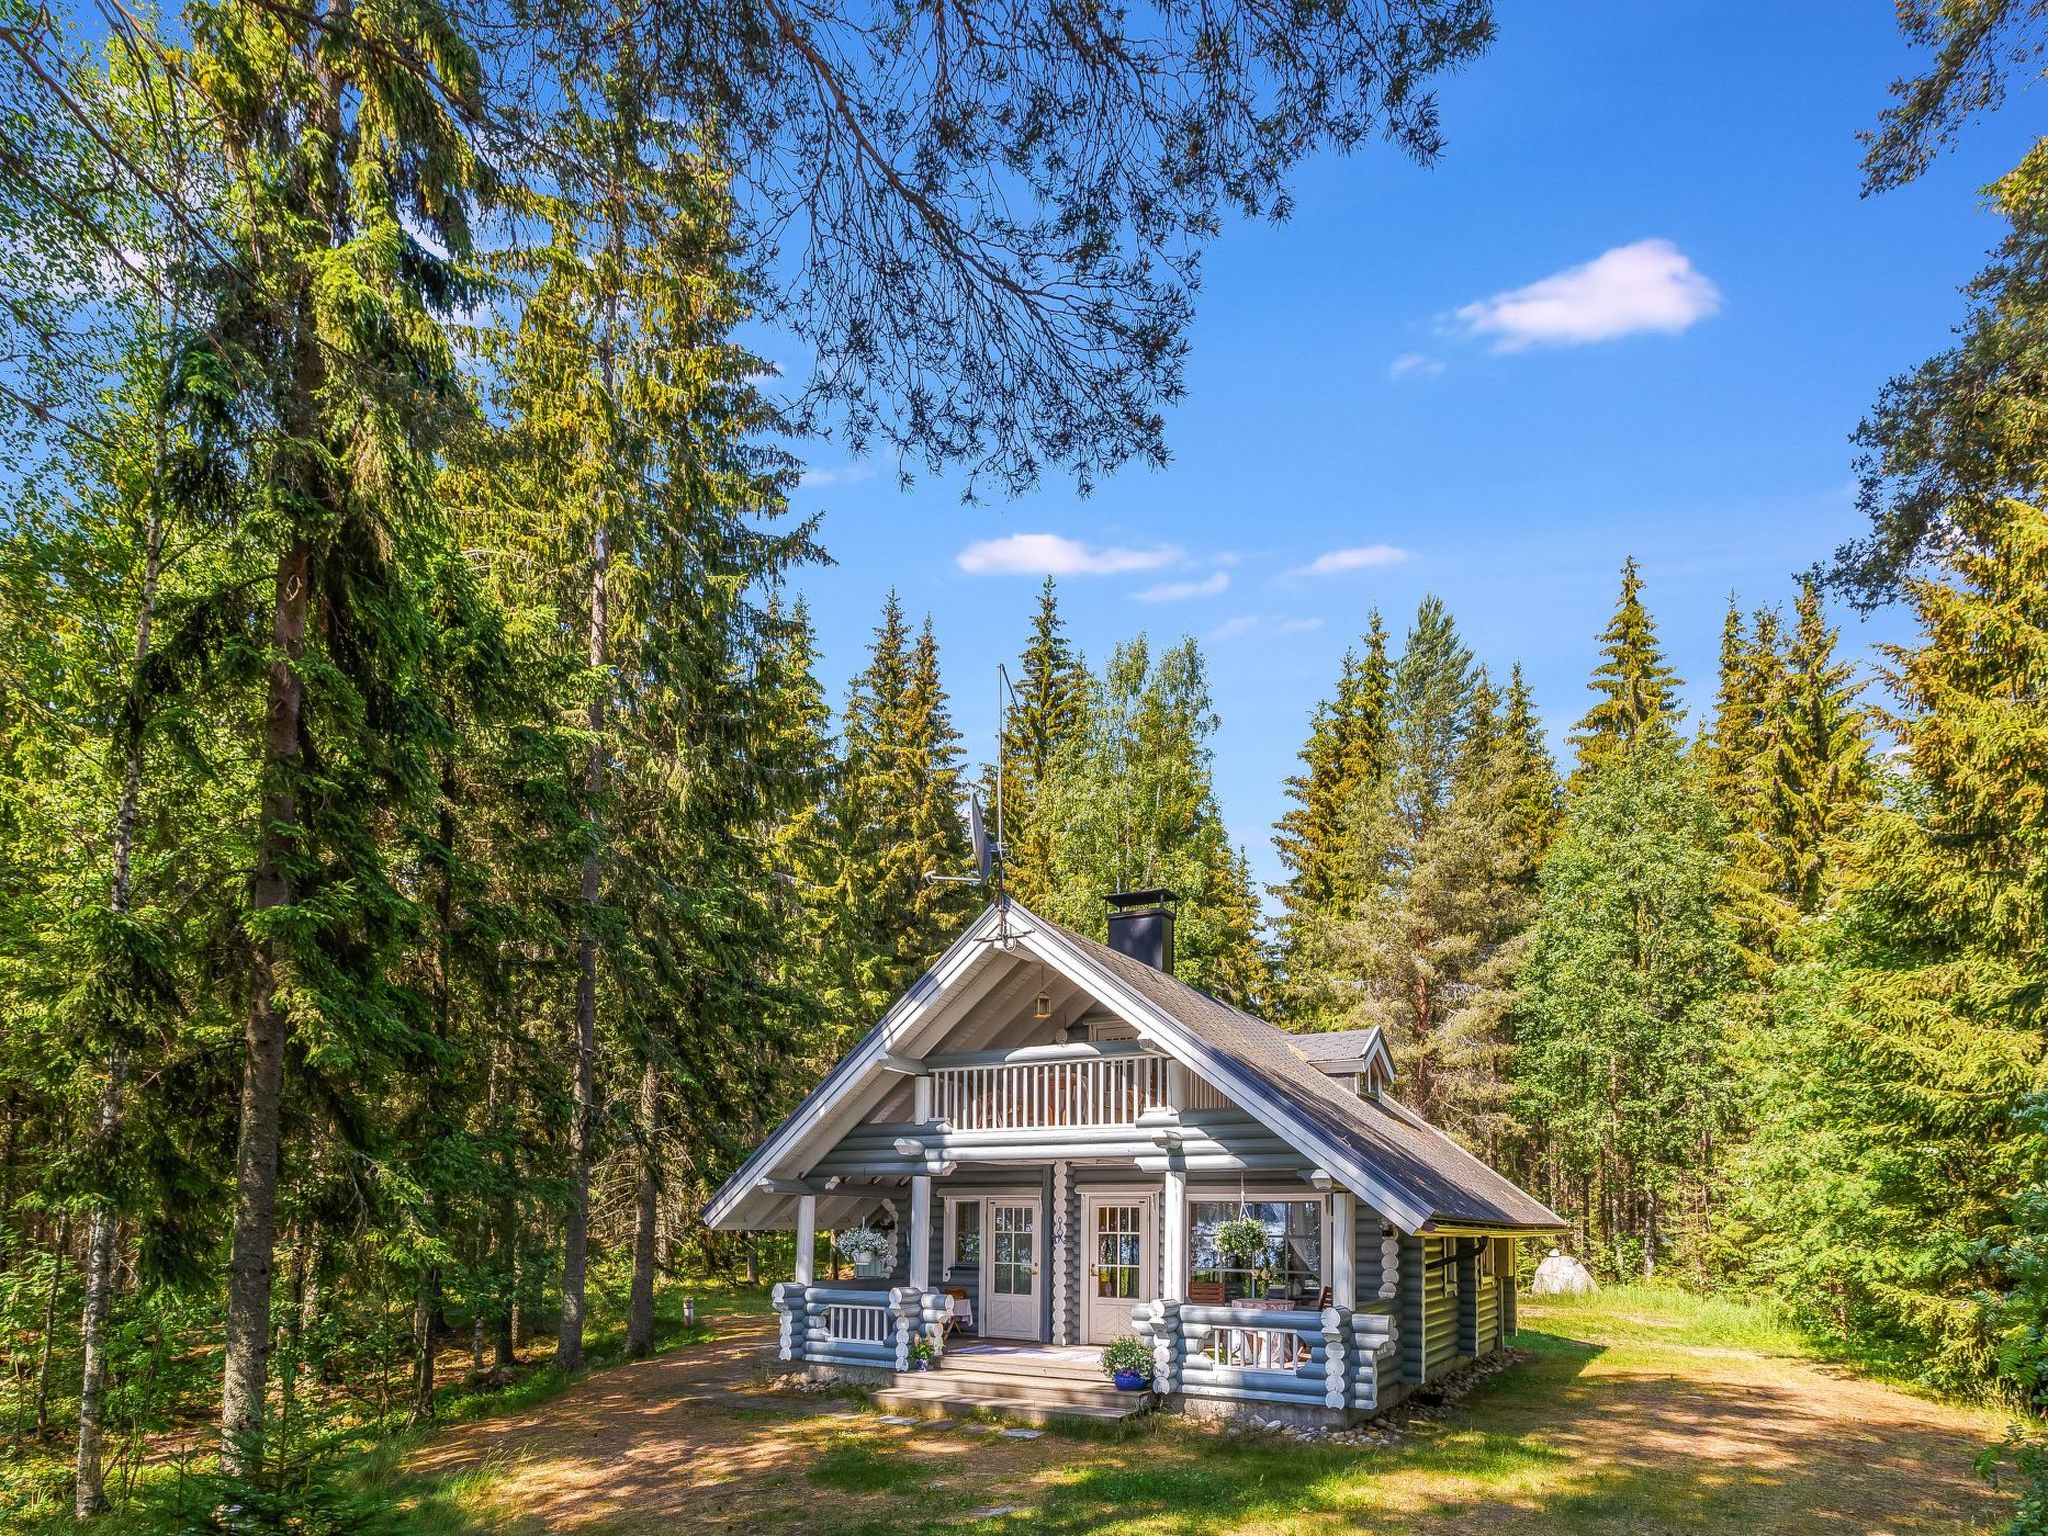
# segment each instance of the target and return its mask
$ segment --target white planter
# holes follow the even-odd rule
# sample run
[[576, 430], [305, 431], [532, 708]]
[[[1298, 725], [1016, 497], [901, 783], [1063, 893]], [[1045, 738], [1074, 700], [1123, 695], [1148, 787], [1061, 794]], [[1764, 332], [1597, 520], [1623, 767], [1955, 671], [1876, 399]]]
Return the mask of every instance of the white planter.
[[854, 1266], [855, 1277], [864, 1279], [877, 1279], [886, 1278], [889, 1271], [886, 1259], [881, 1257], [857, 1260]]

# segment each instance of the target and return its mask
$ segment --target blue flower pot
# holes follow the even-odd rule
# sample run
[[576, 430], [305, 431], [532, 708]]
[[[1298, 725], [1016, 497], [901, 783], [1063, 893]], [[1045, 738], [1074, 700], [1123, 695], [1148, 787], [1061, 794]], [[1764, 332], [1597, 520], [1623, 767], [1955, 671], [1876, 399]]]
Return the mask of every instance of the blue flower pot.
[[931, 1358], [912, 1358], [912, 1369], [919, 1371], [928, 1371], [933, 1368], [934, 1362]]
[[1145, 1376], [1138, 1371], [1120, 1370], [1113, 1374], [1113, 1383], [1116, 1389], [1123, 1391], [1144, 1391], [1148, 1384]]

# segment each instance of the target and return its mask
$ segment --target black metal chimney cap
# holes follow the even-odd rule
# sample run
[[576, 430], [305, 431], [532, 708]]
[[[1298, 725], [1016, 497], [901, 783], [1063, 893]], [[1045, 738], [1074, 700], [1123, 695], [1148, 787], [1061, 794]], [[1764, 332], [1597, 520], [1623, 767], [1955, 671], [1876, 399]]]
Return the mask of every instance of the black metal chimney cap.
[[1103, 898], [1109, 906], [1120, 911], [1157, 907], [1170, 907], [1180, 899], [1175, 892], [1161, 887], [1127, 892], [1107, 893]]

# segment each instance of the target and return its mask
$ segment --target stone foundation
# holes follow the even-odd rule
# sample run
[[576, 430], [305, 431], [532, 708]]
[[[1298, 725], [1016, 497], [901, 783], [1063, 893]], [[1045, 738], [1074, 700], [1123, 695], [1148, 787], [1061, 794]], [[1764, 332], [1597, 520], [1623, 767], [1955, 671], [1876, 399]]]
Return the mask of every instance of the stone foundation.
[[1285, 1428], [1313, 1428], [1336, 1429], [1353, 1427], [1375, 1416], [1372, 1412], [1356, 1409], [1334, 1409], [1312, 1405], [1253, 1401], [1176, 1393], [1161, 1397], [1159, 1410], [1182, 1415], [1188, 1419], [1225, 1427], [1255, 1428], [1277, 1424]]

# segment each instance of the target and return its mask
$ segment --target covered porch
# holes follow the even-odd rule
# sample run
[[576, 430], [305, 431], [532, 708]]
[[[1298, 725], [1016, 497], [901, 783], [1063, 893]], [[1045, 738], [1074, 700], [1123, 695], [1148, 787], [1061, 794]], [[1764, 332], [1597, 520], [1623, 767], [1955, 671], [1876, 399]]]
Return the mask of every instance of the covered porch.
[[[856, 1126], [795, 1193], [799, 1273], [776, 1293], [784, 1358], [824, 1370], [874, 1377], [912, 1372], [922, 1339], [938, 1372], [983, 1377], [997, 1360], [1020, 1367], [1027, 1353], [1067, 1375], [1092, 1373], [1101, 1345], [1134, 1335], [1152, 1350], [1154, 1390], [1182, 1401], [1254, 1402], [1343, 1415], [1380, 1406], [1380, 1361], [1391, 1358], [1400, 1244], [1378, 1214], [1267, 1132], [1159, 1053], [1131, 1047], [1041, 1047], [955, 1068], [931, 1062], [930, 1085], [914, 1078], [910, 1118]], [[821, 1210], [833, 1224], [871, 1223], [896, 1237], [883, 1273], [857, 1280], [821, 1280], [811, 1263]], [[1217, 1250], [1216, 1227], [1248, 1216], [1264, 1225], [1270, 1244], [1263, 1262], [1243, 1265]], [[926, 1093], [953, 1119], [920, 1120]], [[889, 1177], [907, 1157], [919, 1158], [919, 1172]], [[1359, 1252], [1367, 1253], [1365, 1294], [1361, 1297]]]

